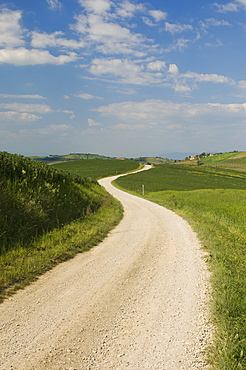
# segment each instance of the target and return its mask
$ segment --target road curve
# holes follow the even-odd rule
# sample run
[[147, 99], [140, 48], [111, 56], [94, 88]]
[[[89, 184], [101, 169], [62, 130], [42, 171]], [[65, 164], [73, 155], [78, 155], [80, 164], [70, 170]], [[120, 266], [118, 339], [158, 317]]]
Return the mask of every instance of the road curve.
[[202, 250], [195, 234], [186, 221], [167, 209], [114, 188], [110, 183], [115, 177], [100, 180], [101, 184], [111, 193], [122, 202], [124, 209], [124, 218], [102, 243], [88, 252], [77, 256], [73, 259], [59, 265], [41, 277], [35, 282], [0, 305], [0, 369], [9, 370], [70, 370], [91, 369], [104, 370], [117, 369], [172, 370], [209, 369], [204, 361], [203, 351], [210, 340], [210, 329], [208, 318], [209, 277]]

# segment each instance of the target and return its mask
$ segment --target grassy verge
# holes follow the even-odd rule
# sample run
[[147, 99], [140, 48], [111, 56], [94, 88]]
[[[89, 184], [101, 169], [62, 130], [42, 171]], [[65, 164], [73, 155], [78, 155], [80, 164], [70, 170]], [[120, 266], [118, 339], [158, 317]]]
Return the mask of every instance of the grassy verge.
[[[236, 174], [230, 171], [219, 170], [211, 172], [206, 169], [195, 169], [179, 171], [174, 174], [171, 168], [163, 167], [127, 177], [116, 180], [118, 186], [141, 196], [140, 184], [146, 184], [145, 198], [171, 209], [186, 219], [197, 233], [209, 256], [208, 264], [212, 274], [211, 282], [212, 286], [211, 314], [215, 329], [214, 343], [209, 350], [209, 362], [215, 370], [231, 370], [246, 369], [246, 250], [246, 236], [245, 229], [246, 219], [245, 210], [246, 206], [245, 173]], [[220, 184], [224, 189], [218, 189]]]
[[19, 247], [0, 256], [0, 303], [5, 298], [11, 295], [17, 290], [26, 286], [36, 279], [39, 276], [59, 263], [73, 257], [78, 253], [83, 252], [96, 245], [103, 240], [110, 230], [117, 225], [123, 215], [122, 207], [120, 203], [108, 195], [102, 207], [93, 214], [91, 214], [82, 220], [76, 220], [60, 229], [55, 229], [39, 238], [27, 247]]
[[246, 191], [224, 190], [198, 190], [190, 192], [163, 192], [150, 194], [146, 197], [152, 201], [171, 209], [186, 219], [197, 233], [200, 240], [209, 254], [209, 264], [212, 275], [212, 295], [211, 310], [216, 331], [214, 344], [210, 351], [210, 362], [215, 369], [227, 370], [232, 369], [246, 369], [246, 282], [245, 278], [246, 264], [246, 239], [245, 230], [246, 218], [245, 213]]

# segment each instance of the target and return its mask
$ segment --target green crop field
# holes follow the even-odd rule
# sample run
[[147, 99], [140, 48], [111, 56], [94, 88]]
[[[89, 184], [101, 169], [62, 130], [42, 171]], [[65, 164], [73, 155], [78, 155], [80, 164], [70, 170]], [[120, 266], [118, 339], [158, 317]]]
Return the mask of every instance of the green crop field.
[[230, 153], [224, 153], [209, 157], [202, 158], [202, 163], [206, 165], [214, 166], [218, 167], [218, 166], [226, 168], [229, 168], [241, 171], [246, 171], [246, 152], [234, 152]]
[[138, 195], [142, 195], [142, 185], [145, 185], [145, 193], [144, 197], [170, 209], [187, 219], [198, 235], [205, 249], [208, 253], [208, 264], [211, 274], [212, 297], [211, 302], [211, 316], [215, 329], [213, 346], [208, 350], [209, 354], [208, 360], [214, 370], [246, 369], [246, 237], [245, 227], [246, 223], [246, 173], [219, 168], [214, 168], [202, 166], [180, 165], [160, 165], [153, 169], [117, 179], [116, 185]]
[[128, 160], [107, 159], [103, 160], [84, 160], [72, 161], [61, 163], [51, 165], [58, 170], [66, 171], [72, 174], [76, 174], [80, 176], [89, 178], [93, 179], [97, 179], [105, 177], [133, 171], [140, 168], [140, 164], [133, 160]]

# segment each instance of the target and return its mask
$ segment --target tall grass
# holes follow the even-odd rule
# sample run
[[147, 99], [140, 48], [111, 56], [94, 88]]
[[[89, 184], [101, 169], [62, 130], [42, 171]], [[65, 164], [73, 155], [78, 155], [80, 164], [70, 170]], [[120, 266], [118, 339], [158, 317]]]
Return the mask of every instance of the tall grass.
[[76, 175], [58, 171], [45, 164], [31, 161], [30, 159], [0, 151], [0, 289], [2, 298], [10, 292], [34, 279], [36, 275], [45, 271], [56, 263], [73, 255], [94, 243], [109, 231], [122, 216], [121, 205], [115, 201], [95, 180], [90, 180]]
[[[209, 360], [215, 370], [227, 370], [246, 369], [246, 249], [246, 235], [245, 231], [246, 219], [246, 174], [214, 168], [211, 172], [206, 168], [199, 168], [198, 173], [196, 168], [182, 171], [177, 170], [176, 176], [172, 175], [176, 167], [172, 169], [164, 167], [117, 179], [117, 185], [140, 195], [141, 191], [139, 187], [140, 183], [147, 184], [146, 198], [170, 209], [187, 219], [197, 233], [209, 256], [208, 262], [212, 275], [211, 282], [213, 291], [212, 295], [211, 310], [212, 319], [215, 326], [215, 334], [213, 346], [210, 350]], [[165, 176], [162, 172], [166, 172]]]
[[0, 254], [18, 245], [30, 243], [32, 239], [54, 228], [61, 227], [75, 219], [82, 218], [90, 212], [96, 211], [100, 206], [105, 196], [102, 192], [100, 186], [94, 181], [76, 176], [72, 176], [65, 173], [60, 173], [54, 169], [44, 164], [39, 163], [35, 163], [28, 159], [18, 155], [0, 152], [0, 189], [1, 193], [0, 204]]

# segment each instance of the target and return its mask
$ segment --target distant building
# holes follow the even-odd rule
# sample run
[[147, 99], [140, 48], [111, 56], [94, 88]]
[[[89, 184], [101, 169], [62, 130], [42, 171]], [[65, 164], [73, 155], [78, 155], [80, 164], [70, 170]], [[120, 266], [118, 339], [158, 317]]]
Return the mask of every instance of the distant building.
[[196, 155], [191, 156], [190, 159], [191, 160], [198, 160], [199, 159], [199, 155], [196, 154]]

